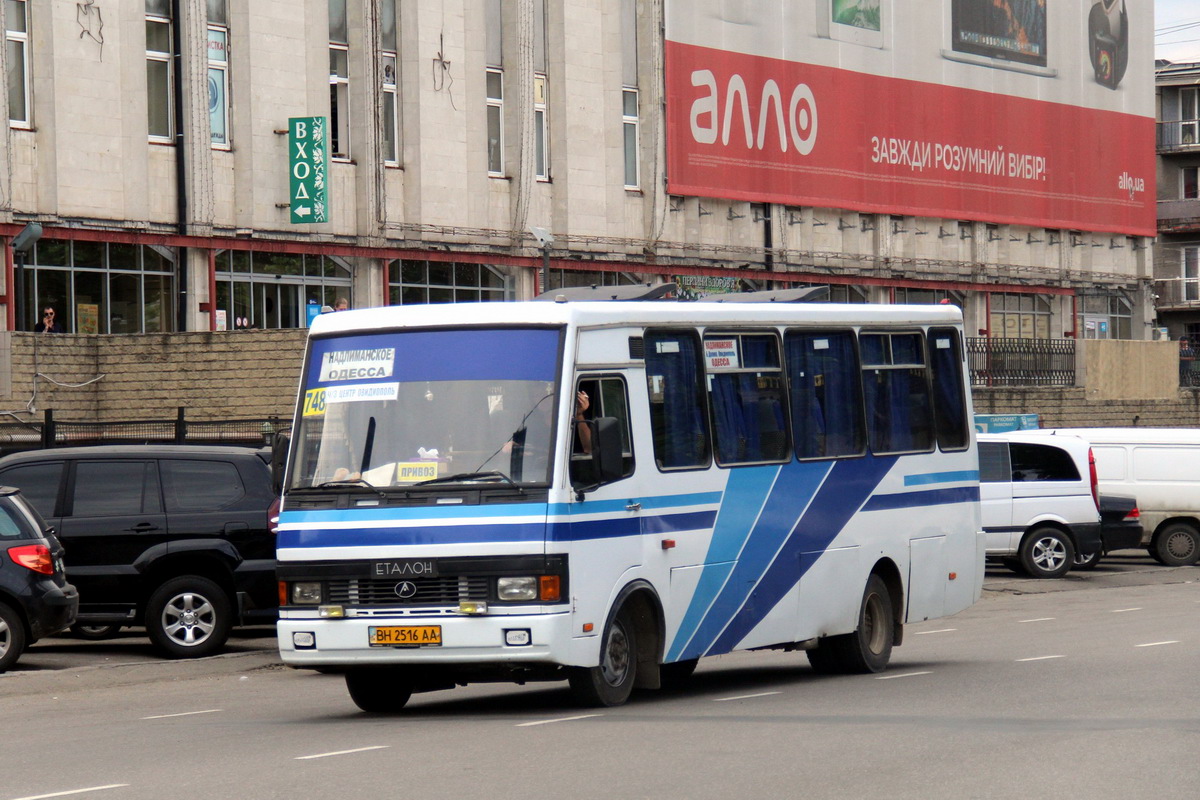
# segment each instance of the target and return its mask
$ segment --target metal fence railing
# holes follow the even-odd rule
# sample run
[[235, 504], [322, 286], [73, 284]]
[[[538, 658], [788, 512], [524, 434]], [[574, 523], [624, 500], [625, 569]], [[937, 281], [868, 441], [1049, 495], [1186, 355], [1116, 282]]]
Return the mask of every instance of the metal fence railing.
[[175, 419], [100, 422], [57, 420], [52, 410], [46, 410], [41, 421], [0, 422], [0, 454], [32, 449], [103, 444], [181, 444], [267, 446], [277, 432], [287, 433], [290, 429], [292, 420], [275, 417], [251, 419], [191, 421], [187, 419], [185, 408], [179, 408]]
[[967, 337], [966, 348], [972, 386], [987, 387], [1032, 387], [1039, 386], [1070, 387], [1076, 384], [1076, 343], [1075, 339]]

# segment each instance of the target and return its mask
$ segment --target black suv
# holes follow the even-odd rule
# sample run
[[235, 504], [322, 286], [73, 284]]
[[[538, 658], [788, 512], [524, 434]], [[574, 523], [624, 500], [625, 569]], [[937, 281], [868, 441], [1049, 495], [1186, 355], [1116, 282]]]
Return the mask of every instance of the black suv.
[[27, 500], [54, 526], [66, 552], [67, 577], [78, 588], [80, 599], [77, 630], [99, 634], [126, 625], [144, 625], [153, 643], [168, 656], [180, 658], [208, 656], [222, 649], [234, 624], [273, 624], [277, 616], [277, 592], [274, 574], [275, 539], [269, 523], [273, 501], [269, 450], [252, 448], [175, 445], [67, 447], [12, 454], [0, 459], [0, 483], [19, 487]]
[[0, 486], [0, 674], [14, 665], [27, 645], [67, 628], [74, 622], [78, 605], [78, 592], [66, 581], [63, 565], [63, 548], [40, 515], [24, 500], [16, 488]]

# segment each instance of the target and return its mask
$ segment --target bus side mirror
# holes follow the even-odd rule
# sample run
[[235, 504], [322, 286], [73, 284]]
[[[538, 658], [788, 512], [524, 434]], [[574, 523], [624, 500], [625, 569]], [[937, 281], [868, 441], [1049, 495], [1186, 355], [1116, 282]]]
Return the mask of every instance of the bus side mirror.
[[593, 429], [592, 456], [599, 484], [608, 483], [619, 479], [624, 475], [621, 429], [621, 422], [615, 417], [600, 417], [593, 420]]
[[277, 499], [281, 494], [290, 439], [289, 434], [282, 432], [276, 432], [272, 439], [271, 445], [270, 464], [272, 491]]

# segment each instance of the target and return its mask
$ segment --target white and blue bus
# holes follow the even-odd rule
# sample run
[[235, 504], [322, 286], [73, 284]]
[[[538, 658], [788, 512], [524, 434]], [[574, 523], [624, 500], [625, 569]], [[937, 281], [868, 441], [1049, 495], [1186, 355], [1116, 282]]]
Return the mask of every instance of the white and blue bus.
[[819, 672], [879, 672], [902, 639], [903, 624], [954, 614], [979, 599], [984, 574], [978, 472], [959, 309], [952, 307], [729, 302], [538, 302], [408, 306], [321, 315], [312, 325], [297, 404], [278, 530], [279, 647], [287, 666], [344, 672], [351, 699], [365, 711], [396, 711], [415, 693], [481, 681], [567, 680], [582, 703], [623, 704], [635, 687], [654, 688], [686, 678], [702, 656], [768, 648], [803, 651]]

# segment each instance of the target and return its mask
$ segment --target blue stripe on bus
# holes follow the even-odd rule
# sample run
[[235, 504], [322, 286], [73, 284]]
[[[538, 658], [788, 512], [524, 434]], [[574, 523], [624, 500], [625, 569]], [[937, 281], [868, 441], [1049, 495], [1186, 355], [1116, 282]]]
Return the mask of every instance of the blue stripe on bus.
[[938, 483], [947, 483], [979, 481], [979, 470], [963, 470], [958, 471], [909, 475], [905, 476], [904, 481], [906, 486], [924, 485]]
[[979, 487], [969, 486], [879, 495], [871, 497], [863, 507], [863, 511], [874, 511], [921, 507], [975, 501], [979, 500]]
[[670, 661], [677, 660], [682, 646], [688, 642], [708, 610], [708, 605], [726, 582], [733, 562], [742, 550], [748, 535], [780, 471], [778, 465], [733, 470], [729, 472], [724, 497], [712, 534], [702, 573], [674, 640], [674, 644], [666, 659]]
[[422, 507], [359, 507], [341, 510], [285, 510], [280, 517], [281, 524], [353, 522], [369, 524], [373, 522], [512, 517], [568, 516], [572, 514], [627, 512], [626, 505], [639, 502], [644, 510], [715, 504], [720, 502], [722, 495], [719, 491], [676, 495], [653, 496], [623, 500], [589, 501], [582, 503], [518, 503], [477, 506], [456, 504]]
[[419, 526], [376, 528], [281, 530], [277, 537], [277, 549], [348, 547], [374, 547], [477, 543], [544, 542], [547, 525], [543, 522], [529, 523], [439, 526]]
[[558, 522], [500, 523], [476, 525], [425, 526], [417, 525], [400, 527], [294, 530], [281, 530], [277, 538], [277, 548], [381, 546], [476, 543], [493, 542], [577, 541], [637, 536], [643, 533], [668, 534], [692, 530], [706, 530], [711, 528], [716, 517], [715, 510], [672, 514], [636, 516], [627, 514], [619, 518]]
[[[801, 558], [804, 553], [820, 553], [828, 547], [875, 489], [898, 459], [893, 456], [838, 461], [788, 535], [783, 546], [757, 581], [743, 588], [740, 606], [710, 643], [695, 640], [689, 650], [696, 655], [714, 655], [729, 652], [772, 611], [817, 559]], [[794, 509], [796, 500], [794, 496], [790, 501]], [[788, 489], [777, 484], [777, 491]]]

